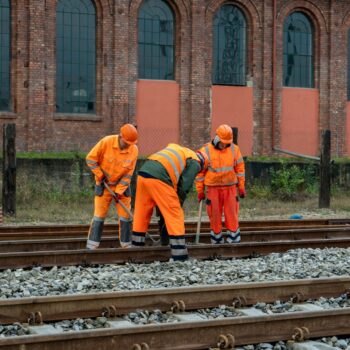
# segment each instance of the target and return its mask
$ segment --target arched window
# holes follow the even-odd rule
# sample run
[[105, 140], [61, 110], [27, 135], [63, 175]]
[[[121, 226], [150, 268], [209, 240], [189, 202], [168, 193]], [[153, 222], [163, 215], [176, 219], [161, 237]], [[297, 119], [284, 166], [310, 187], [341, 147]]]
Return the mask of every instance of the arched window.
[[138, 21], [138, 70], [140, 79], [151, 79], [174, 80], [174, 54], [175, 50], [174, 33], [174, 16], [173, 12], [167, 3], [161, 0], [144, 0], [139, 12]]
[[10, 4], [8, 0], [0, 0], [0, 111], [5, 111], [10, 109], [10, 96], [11, 98], [10, 89], [10, 61], [11, 57], [10, 50], [11, 44], [10, 35], [11, 37], [10, 30], [11, 17], [10, 14]]
[[60, 113], [95, 113], [96, 88], [96, 10], [92, 0], [59, 0], [57, 4], [56, 33], [57, 38], [56, 45], [56, 111]]
[[234, 85], [246, 85], [246, 20], [242, 12], [237, 6], [231, 5], [223, 5], [215, 14], [213, 25], [213, 69], [212, 76], [213, 84]]
[[306, 15], [301, 12], [294, 12], [285, 20], [283, 34], [283, 85], [289, 87], [295, 87], [310, 88], [314, 87], [313, 46], [313, 30], [311, 22]]

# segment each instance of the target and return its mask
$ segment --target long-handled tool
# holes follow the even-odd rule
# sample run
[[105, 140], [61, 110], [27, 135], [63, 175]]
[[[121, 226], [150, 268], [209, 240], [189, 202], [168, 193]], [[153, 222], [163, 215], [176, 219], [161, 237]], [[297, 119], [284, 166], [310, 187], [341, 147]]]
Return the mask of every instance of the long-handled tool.
[[132, 220], [133, 219], [133, 215], [131, 211], [127, 208], [123, 202], [117, 199], [117, 195], [116, 194], [110, 187], [105, 180], [103, 183], [108, 192], [110, 193], [116, 202], [117, 203], [121, 205], [121, 206], [129, 216]]
[[201, 200], [199, 204], [198, 220], [197, 225], [197, 229], [196, 233], [195, 242], [197, 244], [199, 243], [200, 233], [201, 222], [202, 216], [203, 204], [203, 200]]
[[[116, 202], [117, 203], [121, 205], [121, 206], [129, 216], [132, 220], [133, 218], [133, 214], [126, 206], [123, 202], [118, 199], [116, 194], [110, 187], [107, 183], [108, 182], [104, 181], [104, 185], [107, 190], [112, 196]], [[151, 240], [153, 245], [159, 245], [160, 241], [161, 240], [157, 240], [153, 239], [153, 237], [147, 233], [146, 232], [146, 236]]]

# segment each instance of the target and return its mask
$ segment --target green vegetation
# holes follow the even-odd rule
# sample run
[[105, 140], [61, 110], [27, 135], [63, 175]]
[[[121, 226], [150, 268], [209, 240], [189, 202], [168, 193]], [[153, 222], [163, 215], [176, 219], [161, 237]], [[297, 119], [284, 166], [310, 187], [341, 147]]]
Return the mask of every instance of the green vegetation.
[[312, 166], [308, 166], [304, 169], [294, 164], [292, 165], [286, 163], [282, 160], [280, 168], [276, 170], [272, 169], [270, 170], [271, 180], [271, 190], [279, 199], [284, 200], [296, 200], [302, 196], [307, 196], [315, 193], [318, 186], [318, 180], [314, 173], [316, 172]]
[[80, 152], [68, 151], [66, 152], [17, 152], [16, 156], [17, 158], [26, 159], [76, 159], [78, 158], [83, 159], [86, 157], [86, 153]]
[[[17, 174], [17, 214], [15, 218], [4, 217], [5, 224], [67, 223], [88, 224], [93, 216], [93, 179], [88, 169], [81, 167], [86, 163], [79, 160], [86, 156], [75, 152], [59, 152], [60, 159], [73, 159], [73, 162], [64, 163], [64, 169], [54, 172], [39, 162], [38, 165], [31, 165], [30, 170], [18, 169]], [[318, 201], [319, 181], [315, 162], [307, 162], [297, 165], [293, 164], [288, 160], [279, 158], [271, 167], [265, 165], [261, 169], [261, 178], [255, 178], [253, 183], [246, 183], [247, 197], [240, 202], [240, 219], [255, 219], [263, 217], [287, 218], [294, 213], [300, 213], [304, 215], [324, 216], [337, 214], [339, 218], [348, 216], [350, 211], [350, 189], [346, 187], [348, 174], [344, 169], [339, 172], [338, 184], [333, 184], [332, 189], [331, 210], [318, 210]], [[198, 205], [196, 192], [194, 188], [189, 195], [184, 205], [185, 214], [187, 219], [196, 219], [198, 215]], [[114, 222], [116, 218], [116, 213], [112, 204], [106, 222]], [[38, 158], [38, 154], [32, 153], [26, 153], [26, 158]], [[47, 158], [50, 154], [54, 159], [54, 153], [41, 153], [42, 158]], [[202, 215], [206, 215], [205, 210]]]
[[316, 161], [312, 161], [301, 158], [294, 157], [268, 156], [250, 156], [245, 158], [245, 161], [252, 162], [274, 163], [281, 163], [279, 162], [288, 163], [304, 163], [308, 164], [312, 163], [316, 163]]
[[[5, 224], [35, 224], [64, 223], [89, 224], [93, 215], [93, 186], [92, 179], [88, 179], [87, 184], [80, 186], [73, 175], [69, 181], [58, 181], [44, 178], [39, 181], [21, 175], [17, 180], [17, 217], [4, 217]], [[305, 218], [309, 215], [325, 217], [336, 214], [340, 217], [347, 217], [350, 212], [350, 193], [337, 186], [332, 187], [332, 194], [331, 209], [318, 210], [318, 197], [317, 186], [312, 190], [308, 190], [308, 181], [302, 181], [301, 172], [296, 176], [296, 181], [290, 179], [291, 171], [294, 175], [296, 170], [292, 167], [282, 172], [276, 172], [275, 183], [283, 184], [283, 190], [272, 190], [273, 186], [256, 184], [247, 186], [247, 197], [240, 201], [240, 219], [282, 218], [287, 219], [294, 213], [301, 213]], [[184, 206], [185, 214], [187, 219], [197, 220], [199, 207], [195, 188], [189, 194]], [[114, 222], [118, 219], [113, 205], [112, 204], [106, 222]], [[203, 209], [203, 220], [207, 220], [205, 209]], [[295, 189], [299, 192], [295, 196], [291, 189]], [[286, 195], [292, 198], [286, 200]]]

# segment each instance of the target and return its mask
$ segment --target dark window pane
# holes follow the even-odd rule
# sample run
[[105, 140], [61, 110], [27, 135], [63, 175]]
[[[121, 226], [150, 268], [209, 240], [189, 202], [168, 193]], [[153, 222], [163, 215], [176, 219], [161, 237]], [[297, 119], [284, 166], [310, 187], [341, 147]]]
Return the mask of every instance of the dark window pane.
[[313, 30], [312, 25], [307, 16], [300, 12], [294, 12], [285, 20], [283, 34], [283, 85], [289, 87], [297, 87], [310, 88], [314, 87], [313, 58]]
[[[162, 0], [145, 0], [140, 9], [138, 19], [138, 46], [139, 78], [144, 79], [151, 79], [174, 80], [174, 54], [175, 50], [174, 35], [174, 15], [168, 4]], [[167, 67], [168, 73], [165, 73], [164, 66]]]
[[246, 21], [242, 12], [237, 6], [231, 5], [223, 5], [216, 13], [214, 17], [213, 30], [213, 63], [212, 78], [213, 84], [234, 85], [246, 85]]
[[0, 111], [10, 110], [10, 100], [11, 96], [10, 91], [10, 70], [11, 64], [10, 41], [11, 31], [10, 25], [11, 21], [10, 14], [10, 4], [8, 0], [0, 0]]
[[[56, 78], [56, 111], [63, 113], [95, 113], [95, 94], [96, 50], [96, 12], [94, 4], [91, 0], [59, 0], [57, 4], [56, 31], [57, 38], [56, 59], [57, 63]], [[65, 39], [58, 39], [61, 37]]]

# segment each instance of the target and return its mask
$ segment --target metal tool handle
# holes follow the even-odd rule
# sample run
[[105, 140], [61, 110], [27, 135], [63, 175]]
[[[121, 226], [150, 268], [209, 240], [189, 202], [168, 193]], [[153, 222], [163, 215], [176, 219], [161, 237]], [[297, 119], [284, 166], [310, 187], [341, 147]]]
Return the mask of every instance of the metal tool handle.
[[195, 242], [197, 244], [199, 243], [200, 233], [201, 222], [203, 206], [203, 200], [201, 200], [199, 204], [198, 220], [197, 225], [197, 229], [196, 233]]
[[[133, 219], [133, 215], [131, 211], [127, 208], [123, 202], [119, 200], [116, 201], [116, 202], [121, 205], [121, 206], [129, 216], [132, 220]], [[114, 191], [110, 188], [106, 181], [103, 182], [105, 187], [115, 200], [116, 200], [116, 195]]]

